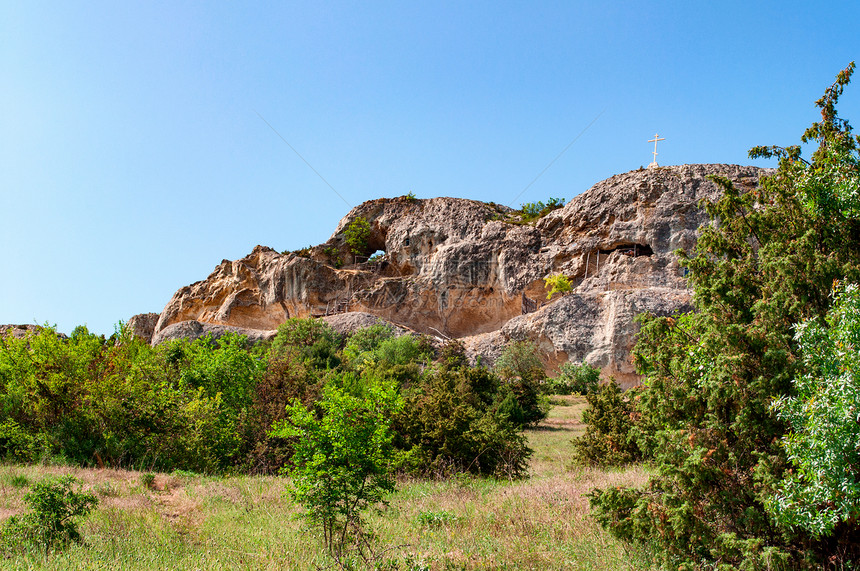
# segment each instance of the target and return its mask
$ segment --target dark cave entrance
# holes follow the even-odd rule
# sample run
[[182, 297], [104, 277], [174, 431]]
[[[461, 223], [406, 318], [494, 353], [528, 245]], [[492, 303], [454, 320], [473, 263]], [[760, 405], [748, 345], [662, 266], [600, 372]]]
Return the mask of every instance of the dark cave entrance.
[[619, 245], [614, 248], [605, 250], [599, 250], [599, 255], [608, 255], [614, 252], [618, 252], [619, 254], [630, 257], [651, 256], [654, 254], [653, 250], [648, 244], [641, 244], [633, 243], [631, 244], [623, 244]]

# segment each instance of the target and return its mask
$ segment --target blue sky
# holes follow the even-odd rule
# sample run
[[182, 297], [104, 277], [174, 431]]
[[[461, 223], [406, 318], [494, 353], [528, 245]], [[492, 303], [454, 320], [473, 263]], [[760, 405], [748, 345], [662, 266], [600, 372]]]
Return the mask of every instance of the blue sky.
[[[0, 226], [3, 230], [0, 323], [50, 323], [67, 332], [80, 323], [101, 334], [138, 312], [159, 312], [178, 288], [206, 277], [222, 259], [239, 259], [259, 243], [286, 251], [325, 241], [352, 204], [414, 192], [417, 197], [454, 196], [508, 204], [575, 196], [602, 179], [649, 164], [655, 131], [667, 139], [659, 147], [659, 164], [710, 163], [753, 164], [745, 153], [754, 144], [793, 144], [817, 115], [814, 103], [839, 70], [860, 55], [860, 2], [499, 2], [51, 2], [6, 0], [0, 7]], [[849, 119], [860, 117], [860, 84], [848, 87], [839, 112]], [[260, 119], [261, 115], [344, 197], [345, 203]], [[573, 140], [571, 147], [520, 197], [527, 185]]]

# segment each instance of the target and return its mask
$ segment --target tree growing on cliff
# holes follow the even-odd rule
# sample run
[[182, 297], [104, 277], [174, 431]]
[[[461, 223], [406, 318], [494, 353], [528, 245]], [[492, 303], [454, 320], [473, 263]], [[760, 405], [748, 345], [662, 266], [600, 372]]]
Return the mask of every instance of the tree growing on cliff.
[[358, 217], [349, 223], [345, 231], [345, 239], [350, 248], [351, 253], [357, 255], [365, 255], [368, 248], [368, 242], [371, 232], [371, 228], [367, 219], [363, 217]]
[[699, 567], [761, 569], [845, 564], [858, 553], [855, 539], [860, 530], [856, 520], [842, 521], [825, 537], [775, 521], [766, 509], [792, 465], [780, 441], [789, 428], [770, 406], [773, 401], [793, 394], [792, 380], [809, 373], [794, 335], [797, 323], [821, 319], [829, 310], [833, 280], [860, 280], [860, 230], [858, 141], [847, 122], [837, 117], [836, 104], [853, 71], [853, 62], [817, 102], [822, 118], [803, 133], [802, 141], [819, 143], [809, 162], [801, 158], [800, 147], [754, 147], [751, 157], [779, 157], [779, 170], [755, 188], [736, 189], [726, 178], [713, 178], [724, 189], [721, 199], [704, 206], [717, 224], [704, 228], [692, 257], [681, 252], [682, 264], [691, 270], [689, 278], [698, 312], [679, 318], [650, 318], [644, 322], [634, 354], [638, 369], [647, 379], [637, 407], [641, 417], [640, 447], [653, 452], [658, 472], [644, 490], [615, 488], [594, 492], [591, 503], [600, 522], [622, 538], [653, 542], [670, 568], [691, 569]]
[[550, 300], [555, 293], [560, 293], [564, 295], [572, 290], [572, 285], [568, 277], [563, 274], [556, 274], [544, 278], [545, 282], [545, 289], [549, 289], [546, 300]]

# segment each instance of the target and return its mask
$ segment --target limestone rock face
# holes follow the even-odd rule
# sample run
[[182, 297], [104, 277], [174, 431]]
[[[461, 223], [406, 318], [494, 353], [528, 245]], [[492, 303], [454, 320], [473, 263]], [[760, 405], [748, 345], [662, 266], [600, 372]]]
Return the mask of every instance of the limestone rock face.
[[147, 313], [145, 314], [138, 314], [133, 316], [127, 321], [126, 326], [134, 336], [139, 337], [149, 343], [151, 342], [155, 328], [159, 318], [159, 314], [153, 313]]
[[559, 365], [565, 362], [586, 362], [601, 369], [604, 374], [612, 376], [626, 389], [639, 383], [639, 377], [635, 372], [630, 354], [638, 328], [634, 320], [636, 314], [645, 313], [662, 316], [692, 309], [689, 290], [655, 287], [575, 293], [565, 296], [533, 313], [513, 318], [500, 330], [504, 340], [531, 340], [537, 343], [549, 365]]
[[[0, 326], [0, 336], [11, 337], [18, 339], [23, 339], [36, 334], [43, 330], [45, 327], [33, 324], [4, 324]], [[66, 339], [67, 335], [57, 332], [56, 336], [62, 339]]]
[[350, 335], [358, 330], [379, 324], [387, 325], [391, 329], [395, 336], [399, 336], [411, 333], [408, 330], [397, 326], [380, 317], [364, 312], [347, 312], [339, 314], [323, 317], [321, 319], [326, 322], [337, 332], [342, 335]]
[[248, 342], [252, 344], [274, 338], [277, 332], [276, 330], [267, 330], [251, 329], [218, 324], [204, 323], [194, 320], [186, 320], [171, 325], [161, 330], [153, 336], [151, 344], [155, 345], [172, 339], [184, 339], [193, 340], [210, 335], [214, 341], [227, 333], [233, 333], [247, 336]]
[[[361, 312], [434, 337], [464, 338], [469, 356], [491, 363], [509, 339], [532, 339], [543, 349], [548, 365], [585, 360], [617, 378], [626, 387], [638, 382], [629, 356], [637, 330], [632, 317], [641, 312], [664, 314], [690, 309], [690, 293], [673, 251], [693, 248], [698, 228], [709, 220], [699, 206], [700, 199], [718, 197], [718, 187], [705, 177], [712, 174], [728, 177], [740, 188], [753, 188], [765, 170], [733, 165], [687, 165], [634, 171], [606, 179], [531, 225], [519, 224], [509, 208], [456, 198], [410, 199], [406, 197], [368, 201], [356, 207], [342, 220], [327, 243], [288, 254], [259, 246], [239, 261], [223, 261], [207, 279], [179, 289], [162, 312], [155, 327], [153, 343], [165, 338], [165, 331], [187, 321], [204, 328], [219, 325], [271, 332], [288, 317], [322, 316]], [[570, 278], [574, 291], [547, 302], [543, 278], [560, 272]], [[359, 244], [347, 242], [347, 230], [359, 217], [369, 222], [370, 234]], [[186, 325], [190, 335], [197, 326]]]

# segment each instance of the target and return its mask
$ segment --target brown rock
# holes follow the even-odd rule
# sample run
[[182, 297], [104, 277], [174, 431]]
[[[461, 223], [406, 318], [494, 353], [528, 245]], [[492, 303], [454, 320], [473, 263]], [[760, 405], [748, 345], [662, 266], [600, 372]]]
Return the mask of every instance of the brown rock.
[[133, 335], [139, 337], [149, 343], [151, 342], [155, 328], [159, 318], [159, 314], [155, 313], [148, 313], [144, 314], [138, 314], [131, 317], [125, 325]]
[[271, 339], [276, 335], [277, 330], [260, 330], [216, 324], [204, 323], [194, 320], [189, 320], [173, 324], [161, 330], [153, 336], [152, 343], [154, 345], [173, 339], [187, 339], [192, 341], [209, 335], [215, 341], [228, 332], [246, 336], [250, 344]]
[[[0, 326], [0, 336], [6, 336], [18, 339], [22, 339], [35, 334], [45, 329], [43, 326], [32, 324], [5, 324]], [[62, 339], [68, 339], [67, 335], [57, 332], [56, 335]]]
[[[179, 289], [159, 317], [153, 342], [164, 338], [168, 329], [184, 322], [271, 331], [289, 317], [327, 316], [359, 311], [432, 336], [465, 338], [469, 354], [491, 363], [509, 339], [534, 339], [543, 350], [549, 366], [569, 360], [587, 360], [628, 386], [639, 382], [629, 358], [637, 329], [632, 317], [642, 311], [663, 314], [690, 308], [690, 293], [673, 251], [693, 248], [698, 228], [709, 220], [698, 204], [701, 199], [718, 197], [718, 187], [705, 177], [711, 174], [725, 176], [744, 188], [754, 187], [764, 170], [733, 165], [687, 165], [635, 171], [606, 179], [530, 226], [511, 223], [507, 207], [454, 198], [371, 200], [356, 207], [342, 220], [327, 243], [300, 252], [282, 254], [260, 245], [242, 260], [222, 262], [206, 280]], [[344, 235], [348, 225], [361, 216], [369, 222], [372, 232], [358, 254], [353, 253]], [[543, 278], [558, 272], [570, 277], [573, 293], [547, 303]], [[378, 264], [365, 263], [366, 257], [380, 250], [386, 254]], [[523, 308], [532, 302], [540, 309], [523, 316]], [[185, 325], [183, 331], [194, 336], [197, 326]]]

